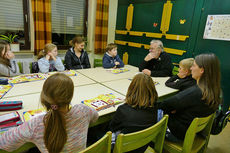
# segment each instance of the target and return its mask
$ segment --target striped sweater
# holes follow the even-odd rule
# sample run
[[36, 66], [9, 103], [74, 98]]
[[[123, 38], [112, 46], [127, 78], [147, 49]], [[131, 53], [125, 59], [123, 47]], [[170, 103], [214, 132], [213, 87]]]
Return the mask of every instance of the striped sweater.
[[[78, 104], [74, 106], [73, 106], [70, 111], [66, 114], [66, 120], [67, 134], [68, 136], [67, 141], [63, 148], [62, 152], [68, 153], [77, 152], [82, 150], [86, 148], [86, 144], [88, 128], [90, 123], [96, 121], [98, 118], [98, 113], [94, 109], [87, 106], [83, 104]], [[25, 123], [18, 127], [10, 129], [10, 130], [4, 133], [0, 136], [0, 149], [2, 149], [10, 152], [18, 148], [27, 142], [31, 142], [35, 144], [42, 153], [48, 153], [48, 151], [45, 146], [43, 138], [44, 134], [44, 126], [43, 121], [44, 115], [37, 117]]]

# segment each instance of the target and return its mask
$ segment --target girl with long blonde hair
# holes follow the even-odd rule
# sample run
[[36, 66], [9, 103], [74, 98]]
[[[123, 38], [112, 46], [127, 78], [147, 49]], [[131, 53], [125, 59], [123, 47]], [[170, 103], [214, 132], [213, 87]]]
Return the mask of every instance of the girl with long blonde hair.
[[19, 67], [17, 63], [14, 58], [15, 58], [14, 54], [10, 49], [10, 45], [8, 43], [4, 42], [0, 42], [0, 76], [5, 76], [7, 77], [19, 75], [22, 74], [19, 71]]
[[45, 45], [44, 50], [40, 51], [38, 57], [38, 64], [39, 70], [41, 73], [45, 73], [55, 71], [64, 71], [65, 68], [60, 57], [57, 56], [58, 54], [57, 46], [54, 44], [50, 43]]

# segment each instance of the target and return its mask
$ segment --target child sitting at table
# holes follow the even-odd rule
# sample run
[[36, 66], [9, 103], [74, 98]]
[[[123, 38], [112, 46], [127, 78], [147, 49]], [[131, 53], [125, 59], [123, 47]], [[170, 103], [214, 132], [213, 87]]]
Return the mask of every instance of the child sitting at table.
[[15, 57], [13, 52], [10, 49], [10, 45], [8, 43], [4, 42], [0, 42], [0, 76], [2, 76], [9, 77], [14, 76], [22, 74], [19, 71], [19, 67], [17, 63], [14, 58]]
[[[156, 91], [154, 83], [151, 77], [143, 73], [138, 73], [140, 74], [135, 75], [128, 89], [126, 96], [126, 103], [118, 107], [114, 116], [110, 123], [109, 128], [113, 133], [113, 140], [112, 138], [113, 143], [111, 144], [115, 143], [114, 137], [115, 138], [119, 133], [123, 133], [125, 134], [142, 130], [149, 127], [153, 125], [157, 122], [157, 110], [154, 106], [154, 103], [157, 101], [158, 97], [157, 91]], [[137, 152], [144, 152], [144, 150], [148, 147], [146, 146], [143, 147], [136, 150], [134, 151]]]
[[74, 91], [74, 87], [72, 79], [61, 73], [57, 73], [50, 76], [44, 83], [40, 98], [42, 105], [46, 108], [47, 112], [46, 114], [35, 117], [19, 126], [11, 129], [0, 135], [0, 149], [12, 151], [18, 148], [27, 142], [31, 142], [35, 144], [42, 153], [78, 152], [86, 148], [86, 142], [88, 129], [90, 122], [95, 122], [98, 117], [97, 111], [83, 104], [76, 104], [71, 109], [70, 104], [72, 99]]
[[39, 70], [41, 73], [45, 73], [55, 71], [64, 71], [65, 68], [62, 62], [60, 57], [56, 56], [58, 55], [57, 46], [53, 44], [49, 43], [51, 44], [46, 44], [44, 50], [40, 51], [38, 57], [38, 64]]
[[106, 52], [103, 57], [103, 67], [106, 68], [117, 68], [124, 67], [124, 63], [123, 62], [120, 58], [118, 54], [117, 56], [117, 45], [113, 43], [109, 43], [111, 44], [108, 44], [106, 48]]
[[177, 89], [179, 89], [181, 91], [192, 86], [196, 84], [196, 80], [192, 78], [191, 71], [190, 69], [193, 64], [194, 60], [193, 58], [186, 58], [188, 59], [184, 59], [180, 61], [179, 66], [179, 72], [178, 74], [173, 76], [166, 81], [165, 85], [172, 88]]

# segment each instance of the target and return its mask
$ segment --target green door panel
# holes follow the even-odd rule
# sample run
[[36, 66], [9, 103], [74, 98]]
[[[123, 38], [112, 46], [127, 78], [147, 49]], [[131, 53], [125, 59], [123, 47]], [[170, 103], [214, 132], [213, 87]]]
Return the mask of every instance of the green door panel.
[[229, 63], [230, 55], [230, 42], [228, 41], [217, 40], [203, 39], [203, 35], [206, 23], [207, 17], [209, 15], [213, 15], [230, 14], [230, 1], [228, 0], [222, 0], [221, 2], [218, 0], [206, 0], [204, 4], [204, 9], [201, 16], [200, 21], [200, 25], [198, 31], [197, 40], [194, 48], [194, 55], [198, 55], [199, 54], [208, 52], [215, 53], [218, 57], [220, 61], [221, 67], [221, 72], [222, 78], [221, 82], [224, 98], [224, 109], [227, 110], [230, 104], [230, 76], [230, 61]]

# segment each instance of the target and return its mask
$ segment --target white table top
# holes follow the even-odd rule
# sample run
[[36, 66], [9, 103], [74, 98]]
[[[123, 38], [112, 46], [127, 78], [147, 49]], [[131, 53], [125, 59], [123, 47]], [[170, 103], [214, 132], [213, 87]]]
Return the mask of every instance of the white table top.
[[[107, 86], [112, 89], [125, 96], [127, 92], [129, 86], [131, 82], [131, 80], [129, 79], [120, 79], [122, 80], [118, 80], [101, 83], [106, 86]], [[160, 83], [155, 86], [158, 93], [158, 97], [161, 97], [178, 91], [178, 90], [170, 88], [166, 86], [165, 85], [166, 79], [167, 81], [169, 77], [152, 77], [152, 78], [155, 82], [159, 82]]]
[[[119, 97], [124, 98], [124, 96], [104, 86], [100, 84], [93, 84], [89, 85], [74, 87], [74, 95], [71, 104], [73, 105], [81, 103], [81, 101], [97, 97], [98, 95], [103, 94], [113, 93], [116, 97]], [[23, 109], [17, 111], [21, 114], [26, 111], [31, 110], [42, 108], [42, 106], [40, 102], [40, 93], [35, 93], [33, 94], [19, 96], [7, 98], [4, 97], [1, 101], [13, 100], [19, 100], [23, 101]], [[99, 111], [99, 116], [103, 115], [116, 111], [117, 106], [115, 107], [111, 107], [104, 110]], [[10, 112], [8, 111], [6, 112], [0, 112], [0, 115], [3, 114]]]
[[125, 65], [124, 69], [125, 68], [129, 70], [129, 71], [117, 74], [113, 74], [113, 73], [108, 70], [110, 69], [105, 69], [101, 67], [94, 68], [90, 69], [85, 69], [77, 70], [77, 72], [81, 73], [86, 76], [98, 82], [104, 82], [116, 80], [127, 78], [132, 78], [135, 74], [139, 72], [138, 68], [130, 65]]
[[[9, 97], [13, 97], [23, 95], [38, 93], [40, 93], [42, 89], [43, 84], [45, 80], [38, 80], [40, 81], [26, 82], [27, 83], [14, 84], [14, 88], [13, 86], [9, 92], [3, 97], [5, 98]], [[71, 79], [73, 80], [74, 86], [79, 86], [91, 84], [97, 83], [96, 82], [83, 75], [79, 73], [78, 72], [77, 76], [72, 76]]]
[[[79, 103], [83, 100], [94, 98], [101, 94], [114, 93], [118, 97], [124, 98], [126, 94], [128, 88], [132, 78], [138, 72], [138, 68], [130, 65], [124, 66], [130, 71], [118, 74], [113, 74], [105, 69], [101, 68], [96, 68], [90, 69], [78, 70], [77, 76], [71, 77], [73, 81], [75, 86], [74, 90], [74, 94], [72, 102], [73, 105]], [[16, 84], [0, 101], [10, 100], [14, 101], [15, 100], [23, 100], [23, 109], [18, 112], [22, 112], [35, 109], [42, 107], [39, 101], [40, 97], [40, 93], [44, 82], [44, 80], [40, 80], [42, 81], [38, 81]], [[171, 88], [165, 87], [165, 82], [169, 77], [159, 77], [157, 78], [153, 78], [153, 80], [160, 83], [156, 87], [157, 92], [159, 97], [167, 95], [176, 92], [177, 90]], [[115, 111], [117, 107], [112, 107], [98, 112], [101, 115], [107, 114]], [[0, 112], [1, 115], [8, 112]], [[92, 81], [94, 80], [99, 82]]]

